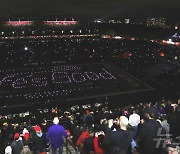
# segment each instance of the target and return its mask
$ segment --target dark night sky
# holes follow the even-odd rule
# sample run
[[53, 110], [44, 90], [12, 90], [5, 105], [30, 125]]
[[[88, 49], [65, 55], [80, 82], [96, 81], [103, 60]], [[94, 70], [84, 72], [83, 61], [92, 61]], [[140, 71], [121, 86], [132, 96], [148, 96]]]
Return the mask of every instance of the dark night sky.
[[118, 18], [134, 17], [136, 19], [140, 19], [149, 16], [161, 16], [166, 17], [170, 20], [176, 21], [180, 21], [180, 0], [0, 0], [0, 17], [8, 17], [8, 15], [21, 15], [29, 16], [33, 15], [37, 16], [50, 15], [71, 16], [76, 17], [80, 17], [80, 19], [89, 19], [100, 18], [111, 19], [115, 17]]

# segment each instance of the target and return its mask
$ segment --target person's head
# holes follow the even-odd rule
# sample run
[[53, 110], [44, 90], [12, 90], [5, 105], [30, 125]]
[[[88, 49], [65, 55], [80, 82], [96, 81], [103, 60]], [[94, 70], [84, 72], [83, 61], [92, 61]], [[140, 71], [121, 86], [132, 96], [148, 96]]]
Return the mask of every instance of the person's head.
[[127, 117], [123, 116], [122, 115], [119, 119], [120, 128], [124, 130], [126, 130], [128, 125], [128, 121], [129, 122]]
[[53, 119], [53, 123], [57, 125], [59, 123], [59, 119], [60, 118], [56, 117]]
[[5, 154], [12, 154], [12, 150], [11, 146], [8, 145], [5, 149]]
[[26, 140], [28, 140], [30, 138], [30, 134], [28, 132], [24, 134], [23, 138]]
[[173, 141], [170, 141], [172, 142], [166, 145], [166, 150], [168, 154], [179, 154], [179, 149], [177, 145], [176, 146], [177, 143]]
[[35, 126], [34, 129], [36, 133], [41, 133], [41, 129], [40, 126]]
[[156, 111], [155, 108], [151, 107], [149, 107], [148, 109], [147, 107], [146, 113], [146, 117], [149, 119], [154, 119], [156, 115]]
[[19, 133], [15, 133], [14, 135], [14, 139], [17, 140], [20, 138], [20, 134]]
[[137, 109], [134, 108], [132, 112], [133, 114], [137, 114], [138, 113]]
[[178, 154], [178, 149], [173, 147], [167, 147], [167, 149], [166, 149], [168, 154]]

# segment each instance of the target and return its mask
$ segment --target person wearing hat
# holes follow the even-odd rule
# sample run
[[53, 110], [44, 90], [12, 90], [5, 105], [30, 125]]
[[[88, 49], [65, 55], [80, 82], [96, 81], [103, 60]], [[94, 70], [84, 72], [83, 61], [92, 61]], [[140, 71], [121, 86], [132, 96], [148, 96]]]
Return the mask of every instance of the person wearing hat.
[[59, 125], [59, 118], [57, 117], [56, 116], [53, 120], [53, 125], [49, 127], [46, 137], [48, 141], [49, 139], [52, 150], [52, 154], [56, 154], [56, 151], [59, 147], [59, 154], [62, 154], [63, 148], [63, 135], [66, 139], [68, 136], [63, 126]]
[[141, 125], [140, 126], [137, 139], [139, 143], [139, 152], [143, 154], [159, 154], [159, 148], [161, 147], [156, 147], [156, 145], [161, 134], [158, 135], [158, 131], [161, 129], [161, 125], [156, 119], [156, 113], [157, 113], [155, 108], [151, 107], [148, 107], [145, 114], [145, 120], [143, 124]]
[[15, 133], [14, 135], [14, 139], [11, 145], [13, 153], [14, 154], [20, 154], [22, 150], [24, 145], [22, 139], [23, 138], [21, 138], [19, 133]]
[[37, 154], [41, 153], [42, 152], [46, 152], [46, 138], [43, 132], [42, 131], [41, 127], [39, 126], [35, 126], [34, 128], [34, 132], [32, 136], [32, 141], [34, 148], [34, 153]]

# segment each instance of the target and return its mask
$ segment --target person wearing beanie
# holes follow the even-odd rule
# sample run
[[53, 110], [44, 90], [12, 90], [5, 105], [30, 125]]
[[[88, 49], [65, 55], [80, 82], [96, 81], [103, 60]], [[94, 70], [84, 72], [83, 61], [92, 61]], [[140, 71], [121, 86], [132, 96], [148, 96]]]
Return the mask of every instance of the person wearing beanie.
[[49, 127], [46, 137], [48, 141], [49, 139], [52, 150], [52, 154], [56, 154], [57, 149], [59, 148], [59, 154], [62, 154], [63, 148], [63, 135], [66, 139], [68, 136], [63, 126], [59, 125], [59, 118], [57, 117], [56, 116], [53, 120], [53, 125]]
[[120, 128], [115, 131], [112, 131], [107, 134], [105, 138], [105, 143], [106, 141], [107, 146], [105, 150], [105, 153], [118, 154], [130, 154], [131, 152], [131, 143], [133, 139], [133, 133], [131, 131], [127, 130], [127, 127], [129, 122], [127, 117], [123, 116], [122, 115], [119, 119], [119, 122]]
[[[26, 145], [26, 149], [29, 149], [29, 152], [31, 148], [32, 148], [30, 135], [29, 132], [26, 132], [23, 137], [23, 141], [24, 147], [24, 149]], [[25, 149], [23, 150], [26, 151]]]
[[19, 133], [15, 133], [14, 135], [14, 139], [11, 145], [13, 154], [20, 154], [22, 150], [24, 145], [22, 139], [23, 138], [21, 138]]
[[35, 126], [34, 128], [34, 132], [32, 136], [32, 142], [34, 146], [34, 153], [37, 154], [41, 153], [42, 152], [46, 152], [46, 139], [45, 135], [42, 131], [41, 127], [39, 126]]

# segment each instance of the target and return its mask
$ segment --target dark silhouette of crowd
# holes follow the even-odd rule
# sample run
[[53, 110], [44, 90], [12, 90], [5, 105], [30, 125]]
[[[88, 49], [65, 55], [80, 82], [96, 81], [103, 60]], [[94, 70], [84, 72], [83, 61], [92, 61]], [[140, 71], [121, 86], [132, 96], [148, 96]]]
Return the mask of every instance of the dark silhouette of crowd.
[[[135, 105], [130, 104], [126, 106], [115, 104], [110, 104], [113, 102], [100, 103], [96, 103], [81, 105], [71, 106], [63, 108], [56, 106], [47, 109], [42, 108], [37, 111], [30, 111], [22, 113], [23, 115], [16, 114], [2, 115], [0, 120], [1, 124], [1, 131], [0, 136], [1, 146], [1, 153], [9, 150], [9, 153], [30, 153], [46, 152], [52, 149], [60, 148], [62, 152], [63, 142], [62, 135], [73, 143], [76, 147], [77, 146], [80, 152], [86, 154], [93, 153], [104, 154], [102, 153], [125, 154], [137, 153], [144, 154], [165, 154], [172, 150], [177, 151], [179, 144], [179, 131], [180, 127], [179, 123], [180, 117], [180, 104], [179, 100], [173, 100], [173, 101], [162, 99], [162, 101], [142, 103]], [[53, 133], [59, 130], [59, 135]], [[55, 142], [59, 142], [56, 146]]]

